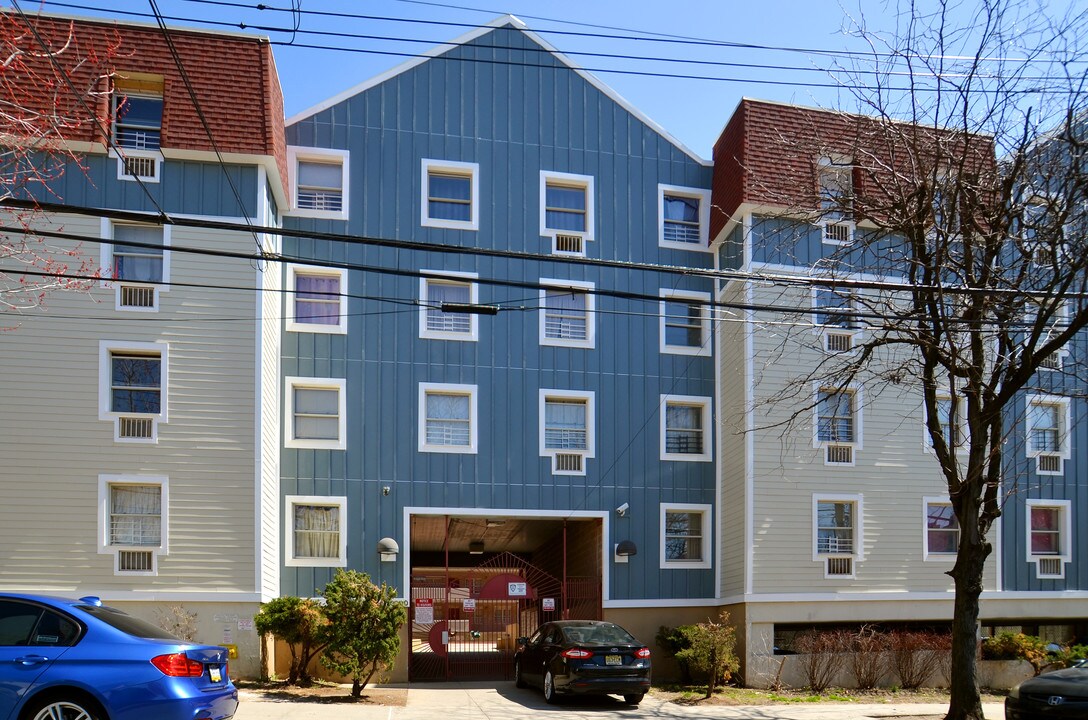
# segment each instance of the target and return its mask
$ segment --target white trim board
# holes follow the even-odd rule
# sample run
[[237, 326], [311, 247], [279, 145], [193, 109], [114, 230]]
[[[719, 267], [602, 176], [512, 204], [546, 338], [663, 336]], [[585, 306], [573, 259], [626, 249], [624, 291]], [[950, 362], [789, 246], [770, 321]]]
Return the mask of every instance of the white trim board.
[[289, 126], [306, 119], [408, 71], [459, 46], [464, 45], [496, 29], [510, 25], [521, 31], [531, 40], [551, 54], [561, 63], [573, 71], [632, 115], [696, 162], [707, 167], [713, 167], [712, 162], [702, 158], [594, 75], [583, 69], [541, 37], [529, 29], [525, 23], [513, 15], [505, 14], [450, 41], [438, 45], [407, 61], [350, 88], [288, 118], [284, 123]]

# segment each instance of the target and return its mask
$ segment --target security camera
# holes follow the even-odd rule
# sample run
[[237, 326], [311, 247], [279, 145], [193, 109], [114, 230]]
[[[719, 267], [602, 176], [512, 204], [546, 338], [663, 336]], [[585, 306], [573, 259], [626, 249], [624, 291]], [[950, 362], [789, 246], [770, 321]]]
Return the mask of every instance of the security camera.
[[616, 508], [616, 512], [620, 517], [625, 516], [629, 508], [629, 503], [623, 503], [622, 505]]

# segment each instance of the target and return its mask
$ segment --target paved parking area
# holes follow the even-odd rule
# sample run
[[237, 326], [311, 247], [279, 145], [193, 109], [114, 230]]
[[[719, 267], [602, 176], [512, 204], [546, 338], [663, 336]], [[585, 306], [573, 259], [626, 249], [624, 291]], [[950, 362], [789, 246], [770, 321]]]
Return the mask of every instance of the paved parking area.
[[[838, 704], [755, 706], [684, 706], [667, 703], [648, 695], [638, 708], [624, 704], [618, 697], [573, 698], [556, 705], [547, 705], [539, 691], [516, 689], [512, 683], [443, 683], [410, 686], [406, 707], [393, 707], [332, 703], [296, 702], [269, 700], [244, 692], [236, 720], [437, 720], [524, 720], [546, 717], [580, 720], [634, 720], [643, 718], [657, 720], [866, 720], [881, 718], [938, 720], [943, 717], [947, 706], [935, 704], [882, 704], [878, 705]], [[984, 708], [988, 720], [999, 720], [1004, 717], [1002, 704], [986, 704]]]

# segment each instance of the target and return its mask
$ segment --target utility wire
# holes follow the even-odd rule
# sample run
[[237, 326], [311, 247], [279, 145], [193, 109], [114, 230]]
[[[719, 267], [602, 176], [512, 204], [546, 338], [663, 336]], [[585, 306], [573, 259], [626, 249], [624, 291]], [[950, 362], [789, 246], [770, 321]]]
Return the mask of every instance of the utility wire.
[[[174, 62], [179, 72], [195, 110], [215, 153], [219, 165], [227, 181], [237, 203], [242, 216], [247, 224], [251, 224], [244, 202], [236, 185], [227, 167], [213, 132], [205, 114], [201, 103], [169, 31], [159, 11], [156, 0], [149, 0], [152, 10]], [[252, 235], [259, 252], [265, 250], [255, 230]]]
[[[288, 47], [360, 54], [408, 58], [426, 58], [491, 65], [548, 69], [555, 69], [555, 65], [480, 58], [458, 57], [377, 49], [345, 47], [341, 45], [300, 43], [294, 37], [300, 33], [394, 42], [425, 44], [438, 47], [449, 46], [451, 50], [461, 46], [442, 40], [429, 40], [390, 36], [357, 34], [331, 31], [308, 31], [269, 26], [198, 19], [175, 16], [161, 16], [164, 20], [199, 23], [206, 25], [291, 34], [291, 41], [270, 40], [270, 44]], [[1006, 76], [973, 72], [932, 74], [907, 71], [807, 67], [644, 56], [576, 51], [559, 51], [565, 55], [627, 60], [727, 67], [773, 71], [816, 72], [823, 74], [844, 74], [850, 77], [872, 75], [877, 77], [927, 78], [940, 82], [951, 82], [958, 79], [1001, 80]], [[915, 92], [944, 92], [940, 86], [912, 86], [864, 85], [840, 81], [814, 82], [733, 77], [611, 68], [578, 66], [579, 70], [593, 73], [626, 75], [670, 79], [680, 79], [726, 83], [747, 83], [759, 85], [840, 89], [847, 86], [866, 91]], [[1075, 95], [1075, 90], [1061, 90], [1032, 87], [1019, 90], [1001, 89], [1002, 94], [1037, 94], [1045, 92], [1061, 92]], [[1061, 76], [1022, 76], [1016, 80], [1027, 82], [1043, 82], [1069, 79]], [[87, 10], [96, 8], [71, 3], [49, 2], [50, 5]], [[113, 14], [140, 17], [154, 17], [146, 13], [116, 10]], [[474, 43], [472, 47], [510, 50], [508, 47]], [[975, 88], [975, 93], [996, 94], [998, 89]], [[519, 52], [527, 50], [551, 54], [549, 50], [541, 48], [520, 48]]]
[[[654, 303], [673, 302], [713, 309], [744, 310], [799, 315], [824, 315], [836, 312], [842, 313], [841, 309], [832, 307], [790, 306], [726, 302], [711, 299], [680, 297], [673, 298], [637, 292], [599, 288], [570, 287], [555, 283], [523, 281], [500, 278], [476, 277], [471, 282], [487, 285], [537, 290], [567, 290], [588, 295], [601, 296]], [[244, 260], [262, 259], [267, 261], [348, 270], [405, 277], [448, 280], [452, 277], [439, 271], [417, 270], [332, 261], [266, 252], [256, 256], [249, 253], [217, 249], [188, 247], [171, 244], [168, 249], [172, 252]], [[113, 243], [110, 239], [57, 231], [0, 225], [0, 233], [13, 233], [55, 238], [74, 242]], [[124, 282], [120, 279], [52, 272], [12, 270], [10, 274], [111, 282]], [[851, 318], [858, 320], [902, 321], [904, 314], [889, 315], [867, 310], [856, 310], [849, 313]], [[126, 246], [154, 249], [164, 249], [163, 245], [132, 240], [124, 242]], [[980, 324], [1001, 327], [1017, 326], [1018, 324], [995, 320], [984, 320]], [[149, 284], [182, 286], [184, 283], [162, 282]], [[369, 298], [395, 301], [400, 299], [378, 296]], [[1062, 297], [1077, 295], [1088, 297], [1088, 293], [1068, 294]], [[18, 287], [8, 292], [18, 292]], [[193, 287], [204, 287], [201, 283]]]
[[[669, 274], [677, 273], [693, 277], [713, 278], [724, 281], [754, 281], [786, 286], [817, 287], [842, 290], [853, 289], [867, 289], [900, 292], [932, 291], [952, 295], [1021, 295], [1023, 291], [960, 286], [912, 284], [904, 281], [872, 280], [809, 274], [804, 275], [728, 270], [571, 256], [564, 256], [469, 246], [448, 245], [420, 240], [405, 240], [268, 226], [253, 226], [255, 230], [263, 234], [329, 241], [351, 245], [386, 247], [412, 251], [462, 255], [473, 255], [563, 264], [591, 266]], [[67, 213], [139, 223], [148, 223], [148, 217], [145, 213], [6, 198], [0, 198], [0, 206], [21, 209], [37, 209], [44, 212]], [[242, 232], [248, 233], [251, 228], [247, 225], [205, 218], [195, 219], [171, 216], [163, 223], [181, 227]], [[10, 232], [45, 235], [95, 242], [111, 242], [97, 237], [59, 234], [22, 228], [9, 228]], [[1088, 292], [1071, 292], [1064, 295], [1071, 299], [1088, 299]], [[325, 262], [307, 258], [290, 260], [314, 266]], [[330, 267], [341, 267], [335, 263], [326, 263]]]
[[[124, 162], [125, 154], [115, 141], [108, 129], [103, 127], [96, 114], [88, 105], [82, 94], [75, 86], [67, 71], [58, 62], [51, 49], [44, 40], [31, 20], [20, 6], [18, 0], [11, 0], [13, 6], [53, 66], [56, 73], [60, 75], [71, 93], [91, 119], [97, 129], [105, 139], [110, 148], [119, 155], [119, 162]], [[133, 176], [139, 186], [159, 215], [164, 221], [170, 218], [158, 203], [147, 186], [139, 176], [134, 174]]]

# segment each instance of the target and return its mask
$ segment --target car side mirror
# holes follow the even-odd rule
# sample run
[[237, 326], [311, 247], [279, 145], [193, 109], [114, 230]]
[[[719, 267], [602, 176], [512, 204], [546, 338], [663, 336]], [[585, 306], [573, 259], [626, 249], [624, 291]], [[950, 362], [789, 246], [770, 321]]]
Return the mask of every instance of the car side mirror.
[[516, 638], [516, 641], [518, 645], [527, 645], [528, 643], [528, 638], [524, 636]]

